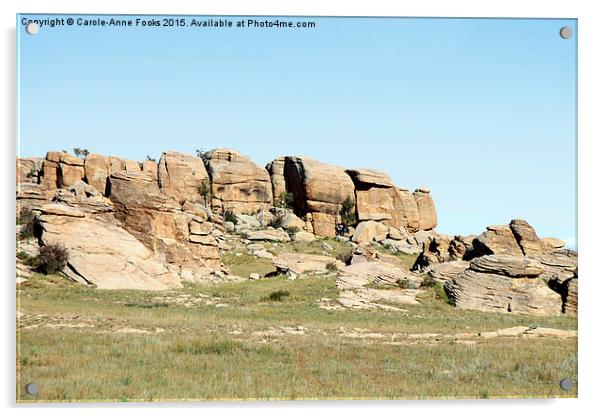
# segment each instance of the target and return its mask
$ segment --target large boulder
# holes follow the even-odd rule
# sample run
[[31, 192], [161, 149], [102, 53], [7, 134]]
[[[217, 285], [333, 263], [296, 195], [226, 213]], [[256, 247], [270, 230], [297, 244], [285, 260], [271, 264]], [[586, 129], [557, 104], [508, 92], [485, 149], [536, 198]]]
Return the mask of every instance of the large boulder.
[[504, 254], [516, 256], [522, 256], [523, 252], [518, 244], [510, 227], [505, 225], [493, 225], [487, 227], [487, 230], [476, 238], [473, 243], [477, 252], [482, 255], [493, 254]]
[[216, 149], [205, 154], [205, 161], [209, 175], [211, 179], [212, 203], [213, 208], [221, 211], [230, 210], [236, 213], [253, 213], [264, 209], [268, 209], [273, 205], [272, 184], [268, 172], [254, 163], [248, 158], [233, 150], [227, 149]]
[[284, 174], [289, 191], [293, 193], [295, 212], [302, 217], [307, 214], [311, 214], [312, 227], [315, 234], [321, 236], [336, 236], [336, 223], [340, 221], [340, 213], [344, 201], [350, 197], [355, 204], [355, 190], [353, 182], [343, 168], [316, 161], [305, 157], [285, 157]]
[[86, 217], [82, 211], [58, 204], [51, 204], [43, 207], [39, 220], [42, 245], [61, 244], [68, 250], [68, 264], [64, 271], [66, 275], [79, 282], [92, 284], [101, 289], [118, 289], [163, 290], [181, 287], [180, 278], [175, 274], [170, 272], [161, 261], [146, 247], [126, 230], [115, 224]]
[[434, 201], [431, 196], [429, 190], [421, 188], [423, 189], [417, 189], [413, 194], [417, 204], [419, 216], [419, 230], [429, 230], [434, 229], [437, 225], [437, 216]]
[[[170, 151], [162, 153], [158, 166], [158, 174], [159, 186], [164, 194], [175, 199], [178, 203], [182, 204], [187, 201], [209, 203], [210, 182], [208, 173], [201, 158], [195, 156], [177, 152]], [[206, 187], [206, 195], [201, 195], [202, 186]]]
[[108, 157], [98, 154], [89, 154], [86, 158], [84, 164], [85, 175], [87, 182], [101, 193], [106, 194], [107, 179], [110, 172], [110, 161]]
[[352, 241], [361, 245], [368, 244], [374, 241], [380, 242], [387, 238], [388, 231], [388, 227], [381, 223], [376, 221], [364, 221], [359, 223], [355, 229], [354, 233], [352, 237]]
[[392, 183], [390, 178], [385, 174], [377, 171], [366, 169], [348, 169], [347, 172], [353, 181], [355, 186], [355, 191], [357, 203], [356, 208], [359, 221], [382, 221], [388, 225], [396, 227], [405, 226], [403, 219], [403, 211], [397, 210], [401, 204], [400, 198]]
[[271, 180], [274, 201], [278, 201], [286, 191], [286, 183], [284, 175], [285, 157], [280, 157], [275, 159], [266, 165], [266, 170], [269, 172]]
[[509, 226], [516, 240], [525, 256], [536, 256], [541, 254], [544, 248], [543, 244], [537, 235], [534, 229], [527, 221], [520, 219], [513, 219]]

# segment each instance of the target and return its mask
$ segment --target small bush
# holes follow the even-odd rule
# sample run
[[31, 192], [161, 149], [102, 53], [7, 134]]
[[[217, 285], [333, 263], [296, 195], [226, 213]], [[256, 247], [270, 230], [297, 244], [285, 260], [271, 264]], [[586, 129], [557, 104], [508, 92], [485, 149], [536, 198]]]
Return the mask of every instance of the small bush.
[[270, 293], [270, 294], [267, 298], [269, 301], [282, 302], [285, 298], [290, 296], [290, 293], [286, 290], [280, 290]]
[[276, 206], [282, 208], [287, 208], [292, 209], [294, 204], [294, 195], [290, 192], [283, 192], [277, 199], [275, 205]]
[[337, 272], [338, 270], [338, 269], [337, 265], [333, 262], [329, 262], [326, 266], [327, 271], [332, 272]]
[[68, 253], [65, 247], [60, 244], [48, 244], [50, 245], [42, 246], [39, 250], [38, 261], [40, 270], [46, 274], [54, 274], [61, 270], [66, 266], [68, 259]]
[[16, 220], [17, 225], [21, 226], [19, 233], [18, 240], [26, 240], [34, 237], [34, 232], [35, 226], [37, 222], [37, 218], [35, 214], [31, 211], [27, 209], [23, 209], [19, 215]]
[[224, 219], [226, 222], [230, 222], [236, 225], [238, 224], [238, 220], [236, 216], [232, 210], [229, 209], [224, 212]]
[[350, 226], [355, 226], [358, 221], [356, 212], [355, 207], [355, 203], [353, 199], [349, 196], [343, 202], [339, 215], [340, 214], [343, 224]]
[[423, 280], [420, 286], [426, 288], [431, 288], [436, 286], [438, 282], [430, 275], [426, 275]]

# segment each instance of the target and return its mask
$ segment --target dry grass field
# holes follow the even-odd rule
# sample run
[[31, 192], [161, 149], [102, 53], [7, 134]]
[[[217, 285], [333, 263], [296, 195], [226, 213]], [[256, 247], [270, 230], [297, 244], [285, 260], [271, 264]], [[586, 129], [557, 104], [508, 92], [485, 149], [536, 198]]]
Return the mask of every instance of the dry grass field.
[[[478, 333], [522, 325], [576, 330], [576, 317], [544, 318], [459, 310], [447, 304], [434, 287], [421, 294], [422, 305], [404, 307], [404, 311], [356, 310], [323, 307], [337, 303], [336, 275], [290, 280], [280, 277], [237, 283], [193, 285], [167, 292], [105, 291], [83, 287], [58, 276], [36, 275], [18, 288], [17, 400], [21, 402], [45, 401], [148, 401], [258, 399], [265, 400], [320, 399], [500, 398], [505, 397], [575, 397], [578, 389], [566, 393], [559, 388], [559, 379], [577, 377], [577, 338], [515, 337], [479, 337]], [[270, 272], [271, 262], [233, 253], [226, 254], [223, 259], [235, 273]], [[23, 387], [32, 381], [39, 385], [39, 395], [28, 396]], [[315, 248], [310, 244], [302, 249], [310, 253]]]

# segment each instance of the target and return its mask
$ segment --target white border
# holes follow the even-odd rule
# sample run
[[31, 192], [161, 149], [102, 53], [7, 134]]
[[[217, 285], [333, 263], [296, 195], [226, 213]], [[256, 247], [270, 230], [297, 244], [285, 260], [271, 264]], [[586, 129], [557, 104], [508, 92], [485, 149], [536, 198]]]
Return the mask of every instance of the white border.
[[404, 402], [250, 403], [196, 405], [188, 404], [137, 406], [112, 405], [110, 412], [117, 414], [144, 413], [148, 415], [161, 415], [178, 411], [186, 414], [211, 413], [236, 414], [242, 412], [250, 414], [328, 414], [341, 411], [353, 415], [376, 411], [380, 414], [399, 414], [403, 412], [419, 412], [423, 414], [502, 415], [541, 412], [547, 415], [596, 413], [601, 366], [599, 353], [602, 349], [599, 322], [602, 287], [597, 258], [599, 252], [602, 208], [600, 201], [601, 156], [599, 143], [602, 138], [600, 126], [602, 93], [600, 80], [602, 72], [600, 53], [602, 49], [600, 15], [595, 9], [596, 2], [507, 0], [493, 2], [460, 0], [452, 1], [389, 2], [374, 0], [361, 2], [352, 0], [326, 1], [223, 1], [93, 0], [81, 1], [5, 0], [0, 3], [2, 10], [2, 77], [4, 96], [1, 105], [5, 143], [2, 155], [2, 217], [4, 221], [1, 254], [5, 272], [3, 278], [2, 361], [3, 375], [0, 388], [3, 406], [8, 408], [7, 414], [39, 414], [41, 410], [46, 415], [103, 414], [108, 410], [89, 405], [40, 407], [15, 405], [15, 330], [14, 259], [13, 254], [14, 244], [15, 104], [15, 13], [42, 13], [170, 14], [303, 15], [488, 17], [551, 17], [579, 19], [579, 248], [581, 284], [580, 297], [579, 400], [444, 402]]

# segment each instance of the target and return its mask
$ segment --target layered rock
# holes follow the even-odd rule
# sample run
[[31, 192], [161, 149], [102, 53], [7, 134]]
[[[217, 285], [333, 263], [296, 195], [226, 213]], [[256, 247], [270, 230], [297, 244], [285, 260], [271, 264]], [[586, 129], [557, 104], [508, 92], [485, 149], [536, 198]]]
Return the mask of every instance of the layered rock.
[[446, 290], [456, 307], [464, 309], [473, 309], [482, 311], [512, 313], [543, 316], [560, 314], [562, 310], [562, 300], [560, 295], [548, 287], [544, 280], [535, 277], [544, 270], [531, 262], [517, 262], [516, 257], [505, 255], [492, 255], [472, 260], [469, 267], [445, 283]]
[[[180, 205], [187, 201], [196, 202], [202, 202], [208, 205], [210, 201], [210, 187], [209, 176], [202, 159], [198, 157], [177, 152], [170, 151], [162, 153], [158, 166], [158, 173], [159, 187], [164, 194], [176, 200]], [[206, 194], [202, 195], [204, 187]]]
[[309, 213], [313, 230], [316, 235], [323, 236], [336, 236], [336, 225], [340, 220], [340, 213], [343, 203], [347, 198], [351, 198], [355, 204], [355, 191], [353, 182], [344, 169], [333, 165], [329, 165], [306, 157], [286, 157], [285, 162], [284, 174], [288, 190], [293, 193], [295, 212], [302, 217]]
[[65, 274], [75, 280], [83, 283], [92, 284], [101, 289], [124, 289], [163, 290], [181, 287], [180, 278], [167, 269], [161, 260], [155, 257], [152, 252], [133, 236], [121, 227], [110, 222], [101, 221], [88, 217], [78, 209], [57, 204], [50, 204], [42, 207], [42, 214], [39, 218], [40, 229], [38, 230], [42, 244], [62, 244], [67, 249], [69, 256]]
[[225, 149], [217, 149], [205, 154], [205, 162], [211, 180], [212, 202], [212, 207], [220, 211], [231, 210], [236, 213], [253, 213], [263, 209], [269, 210], [273, 203], [272, 184], [268, 172], [254, 163], [248, 158], [233, 150]]
[[131, 172], [123, 171], [119, 173], [114, 173], [109, 177], [110, 189], [110, 198], [114, 205], [116, 218], [120, 220], [129, 231], [168, 263], [184, 268], [205, 267], [219, 269], [221, 265], [217, 243], [213, 236], [196, 237], [190, 231], [191, 222], [204, 223], [205, 219], [182, 212], [178, 203], [172, 199], [160, 193], [157, 182], [150, 172]]

